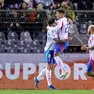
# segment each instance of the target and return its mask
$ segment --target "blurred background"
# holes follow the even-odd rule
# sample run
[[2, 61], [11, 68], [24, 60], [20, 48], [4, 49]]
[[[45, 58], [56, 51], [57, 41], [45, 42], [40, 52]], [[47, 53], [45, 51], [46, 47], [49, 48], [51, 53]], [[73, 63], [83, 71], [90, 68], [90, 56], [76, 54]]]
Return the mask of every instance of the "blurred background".
[[[94, 0], [0, 0], [0, 53], [43, 53], [45, 44], [46, 42], [46, 35], [47, 31], [46, 29], [47, 21], [51, 16], [55, 17], [55, 10], [61, 8], [66, 10], [66, 14], [71, 18], [76, 25], [78, 29], [78, 33], [76, 35], [78, 38], [86, 44], [89, 37], [87, 33], [87, 29], [90, 24], [94, 24]], [[69, 45], [67, 51], [66, 49], [65, 53], [77, 53], [84, 52], [80, 50], [81, 45], [80, 41], [73, 37], [73, 41], [71, 41]]]

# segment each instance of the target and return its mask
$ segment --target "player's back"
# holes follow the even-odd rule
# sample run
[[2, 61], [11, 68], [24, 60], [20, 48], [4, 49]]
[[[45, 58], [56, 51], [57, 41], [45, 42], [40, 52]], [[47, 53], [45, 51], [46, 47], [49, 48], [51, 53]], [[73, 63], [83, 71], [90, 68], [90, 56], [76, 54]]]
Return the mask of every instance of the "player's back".
[[59, 38], [62, 39], [67, 39], [68, 38], [68, 34], [69, 22], [67, 18], [65, 17], [62, 18], [57, 21], [58, 25], [60, 20], [61, 22], [62, 20], [62, 25], [60, 29], [58, 30]]
[[56, 42], [53, 40], [55, 38], [54, 33], [55, 32], [49, 29], [47, 32], [47, 40], [46, 45], [44, 49], [45, 51], [50, 50], [54, 50]]

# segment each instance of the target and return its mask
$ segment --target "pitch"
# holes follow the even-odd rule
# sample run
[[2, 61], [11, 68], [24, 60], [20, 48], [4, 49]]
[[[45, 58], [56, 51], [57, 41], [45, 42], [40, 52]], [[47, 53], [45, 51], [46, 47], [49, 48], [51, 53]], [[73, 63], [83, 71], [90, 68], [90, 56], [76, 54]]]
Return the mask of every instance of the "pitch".
[[94, 91], [92, 90], [53, 90], [55, 91], [51, 90], [0, 90], [0, 94], [94, 94]]

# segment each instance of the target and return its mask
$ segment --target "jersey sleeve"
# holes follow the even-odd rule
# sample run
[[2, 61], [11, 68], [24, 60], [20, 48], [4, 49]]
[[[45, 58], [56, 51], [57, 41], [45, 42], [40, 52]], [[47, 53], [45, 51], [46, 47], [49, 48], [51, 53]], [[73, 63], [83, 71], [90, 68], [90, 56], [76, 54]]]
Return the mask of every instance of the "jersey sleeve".
[[92, 36], [92, 44], [94, 47], [94, 36]]
[[94, 46], [94, 36], [92, 36], [89, 38], [89, 42], [91, 46]]
[[63, 21], [61, 19], [55, 27], [51, 27], [47, 26], [47, 28], [51, 29], [49, 30], [57, 31], [62, 27], [63, 23]]

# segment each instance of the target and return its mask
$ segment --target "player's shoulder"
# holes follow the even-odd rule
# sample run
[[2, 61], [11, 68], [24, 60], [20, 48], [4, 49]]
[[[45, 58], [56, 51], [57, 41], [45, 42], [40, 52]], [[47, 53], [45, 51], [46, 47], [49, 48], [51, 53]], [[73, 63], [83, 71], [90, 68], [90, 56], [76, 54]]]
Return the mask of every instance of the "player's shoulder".
[[90, 37], [94, 37], [94, 34], [90, 36]]
[[91, 35], [89, 39], [92, 40], [94, 40], [94, 34], [92, 35]]
[[54, 31], [52, 29], [48, 29], [47, 33], [49, 33], [51, 35]]
[[92, 36], [92, 40], [94, 40], [94, 33]]
[[62, 20], [61, 21], [64, 23], [68, 21], [69, 20], [65, 17], [64, 17], [60, 19]]
[[67, 19], [68, 18], [64, 17], [60, 19], [59, 19], [55, 22], [58, 22], [56, 23], [63, 22], [67, 21]]
[[48, 29], [47, 33], [51, 33], [52, 30]]
[[53, 27], [49, 26], [47, 26], [47, 30], [50, 31], [54, 30], [53, 29]]
[[62, 20], [67, 20], [67, 17], [63, 17], [63, 18], [60, 19]]

